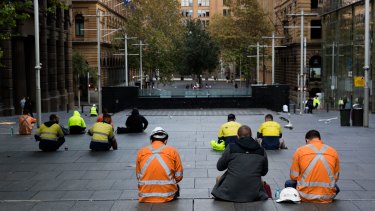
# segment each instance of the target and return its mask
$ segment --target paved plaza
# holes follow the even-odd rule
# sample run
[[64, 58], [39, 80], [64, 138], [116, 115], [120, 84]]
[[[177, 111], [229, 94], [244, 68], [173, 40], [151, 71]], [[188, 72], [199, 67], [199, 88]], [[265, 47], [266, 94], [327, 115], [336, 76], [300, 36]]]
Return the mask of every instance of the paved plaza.
[[[16, 121], [17, 117], [0, 117], [0, 210], [127, 210], [176, 210], [180, 211], [243, 210], [374, 210], [375, 202], [375, 115], [370, 116], [370, 128], [354, 127], [340, 127], [339, 119], [328, 122], [318, 120], [338, 117], [338, 112], [332, 111], [328, 113], [321, 111], [313, 114], [297, 115], [280, 114], [264, 109], [198, 109], [194, 110], [140, 110], [150, 122], [146, 132], [142, 134], [126, 134], [116, 135], [119, 147], [118, 151], [102, 152], [91, 152], [89, 149], [90, 135], [70, 135], [66, 137], [67, 152], [63, 147], [57, 152], [50, 153], [40, 152], [32, 136], [11, 135], [11, 127], [15, 128], [14, 133], [18, 132]], [[338, 183], [341, 191], [333, 204], [279, 204], [272, 200], [250, 203], [235, 203], [215, 201], [210, 193], [215, 183], [215, 177], [223, 173], [216, 170], [216, 163], [221, 154], [212, 150], [209, 143], [210, 139], [216, 139], [219, 126], [226, 121], [226, 116], [230, 113], [236, 114], [238, 122], [249, 125], [252, 129], [254, 136], [258, 127], [263, 121], [265, 114], [272, 113], [276, 121], [286, 125], [278, 117], [283, 116], [289, 118], [294, 126], [293, 130], [284, 129], [283, 135], [289, 149], [278, 151], [267, 151], [269, 162], [269, 172], [264, 178], [271, 186], [273, 193], [277, 187], [282, 188], [285, 180], [289, 178], [289, 168], [294, 150], [305, 143], [304, 136], [308, 129], [316, 129], [320, 131], [323, 139], [327, 144], [336, 148], [340, 155], [341, 165], [340, 179]], [[158, 204], [137, 203], [137, 183], [135, 175], [135, 160], [138, 149], [149, 144], [149, 132], [156, 126], [162, 127], [170, 134], [168, 144], [178, 149], [184, 166], [184, 178], [181, 183], [181, 198], [170, 203]], [[130, 109], [113, 115], [115, 126], [123, 126]], [[70, 114], [58, 112], [62, 124], [67, 125], [67, 120]], [[94, 123], [95, 119], [84, 115], [88, 128]], [[49, 114], [43, 114], [43, 121], [47, 120]]]

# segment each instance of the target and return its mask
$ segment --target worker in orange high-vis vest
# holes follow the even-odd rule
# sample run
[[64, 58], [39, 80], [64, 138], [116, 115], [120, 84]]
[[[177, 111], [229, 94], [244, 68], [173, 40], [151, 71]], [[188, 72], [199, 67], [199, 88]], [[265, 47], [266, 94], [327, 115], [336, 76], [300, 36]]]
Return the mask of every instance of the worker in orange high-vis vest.
[[19, 134], [22, 135], [28, 135], [32, 134], [32, 132], [34, 125], [37, 121], [36, 119], [28, 115], [29, 113], [28, 109], [23, 109], [23, 116], [22, 114], [19, 118]]
[[168, 138], [167, 132], [162, 127], [156, 127], [152, 132], [150, 137], [151, 141], [151, 145], [143, 148], [138, 152], [136, 163], [136, 175], [138, 180], [139, 202], [161, 203], [171, 201], [179, 196], [179, 188], [178, 183], [183, 179], [183, 169], [179, 154], [176, 149], [170, 146], [166, 146]]
[[302, 200], [306, 202], [323, 203], [331, 203], [340, 190], [336, 183], [338, 181], [340, 168], [339, 163], [339, 157], [337, 152], [334, 148], [324, 144], [318, 131], [314, 130], [310, 130], [306, 134], [305, 138], [307, 145], [301, 147], [297, 149], [293, 157], [293, 161], [290, 170], [290, 176], [291, 180], [286, 181], [285, 187], [293, 187], [297, 189]]

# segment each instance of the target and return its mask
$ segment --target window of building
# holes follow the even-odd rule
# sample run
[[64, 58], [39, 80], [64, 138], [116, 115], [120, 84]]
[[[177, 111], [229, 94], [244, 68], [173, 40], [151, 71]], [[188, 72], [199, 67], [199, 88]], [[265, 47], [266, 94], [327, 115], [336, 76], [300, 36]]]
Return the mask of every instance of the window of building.
[[209, 0], [198, 0], [198, 6], [209, 6]]
[[311, 0], [311, 9], [317, 9], [318, 8], [318, 4], [319, 4], [318, 0]]
[[312, 81], [317, 81], [321, 80], [322, 75], [321, 70], [321, 65], [322, 67], [321, 61], [321, 57], [319, 56], [314, 56], [310, 59], [309, 64], [309, 80]]
[[193, 4], [193, 0], [189, 0], [189, 6], [191, 6], [192, 8]]
[[223, 16], [230, 16], [230, 9], [223, 9]]
[[311, 20], [311, 39], [321, 39], [322, 37], [321, 20]]
[[209, 10], [198, 10], [198, 17], [209, 17]]
[[189, 6], [189, 0], [181, 0], [181, 6]]
[[76, 36], [83, 36], [84, 34], [84, 18], [81, 14], [77, 14], [79, 15], [76, 15], [75, 20], [75, 32]]

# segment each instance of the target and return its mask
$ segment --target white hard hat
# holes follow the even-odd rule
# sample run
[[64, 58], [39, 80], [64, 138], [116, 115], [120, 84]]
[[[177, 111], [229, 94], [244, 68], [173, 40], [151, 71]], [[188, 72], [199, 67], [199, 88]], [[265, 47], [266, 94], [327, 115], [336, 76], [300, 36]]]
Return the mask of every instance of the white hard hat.
[[296, 203], [301, 201], [301, 199], [298, 192], [295, 188], [290, 187], [286, 187], [288, 188], [284, 188], [280, 193], [280, 195], [279, 199], [276, 200], [276, 202], [283, 202], [287, 201]]
[[96, 107], [95, 103], [94, 105], [93, 103], [93, 107]]
[[166, 131], [161, 127], [155, 127], [151, 133], [150, 139], [152, 140], [153, 139], [162, 139], [164, 140], [168, 138], [168, 135]]

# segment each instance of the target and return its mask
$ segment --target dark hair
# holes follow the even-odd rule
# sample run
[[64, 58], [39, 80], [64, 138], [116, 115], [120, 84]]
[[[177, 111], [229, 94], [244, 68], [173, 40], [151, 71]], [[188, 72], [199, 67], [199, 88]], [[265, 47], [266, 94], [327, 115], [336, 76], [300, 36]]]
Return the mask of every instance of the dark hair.
[[134, 115], [139, 115], [139, 112], [137, 108], [133, 108], [131, 114]]
[[53, 121], [58, 122], [58, 116], [55, 114], [51, 114], [49, 118], [50, 121]]
[[23, 114], [24, 115], [28, 115], [29, 114], [29, 110], [27, 109], [23, 109], [22, 115]]
[[233, 114], [229, 114], [228, 117], [228, 121], [233, 120], [235, 120], [235, 115]]
[[[104, 113], [103, 116], [103, 122], [108, 123], [109, 124], [111, 119], [111, 115], [110, 115], [106, 113]], [[108, 120], [110, 121], [105, 121]]]
[[305, 140], [306, 139], [310, 140], [314, 138], [318, 138], [321, 139], [320, 133], [316, 130], [311, 130], [307, 132], [305, 136]]
[[250, 127], [246, 125], [242, 125], [238, 130], [237, 134], [239, 138], [250, 137], [252, 136], [252, 132]]
[[105, 108], [103, 108], [102, 113], [104, 114], [108, 114], [108, 110]]
[[273, 116], [271, 114], [267, 114], [265, 117], [265, 119], [269, 119], [273, 120]]

